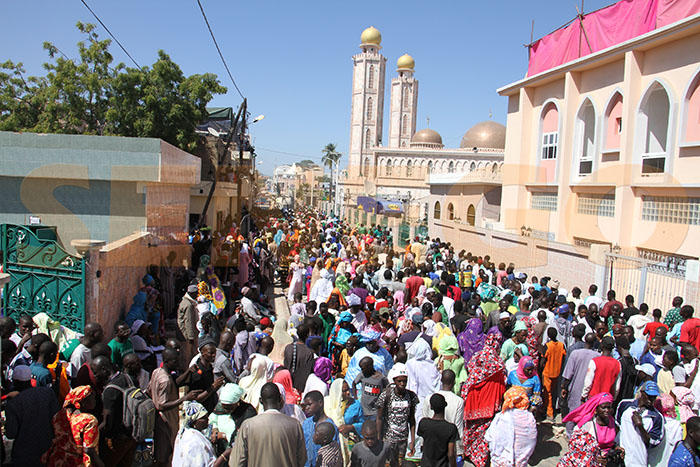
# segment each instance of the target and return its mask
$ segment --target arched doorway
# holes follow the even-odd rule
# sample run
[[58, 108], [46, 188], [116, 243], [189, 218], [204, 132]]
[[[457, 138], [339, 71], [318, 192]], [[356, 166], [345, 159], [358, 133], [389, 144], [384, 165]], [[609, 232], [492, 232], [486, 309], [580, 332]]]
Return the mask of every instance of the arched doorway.
[[475, 226], [475, 222], [476, 212], [475, 208], [473, 204], [472, 204], [468, 206], [467, 215], [467, 221], [470, 226]]

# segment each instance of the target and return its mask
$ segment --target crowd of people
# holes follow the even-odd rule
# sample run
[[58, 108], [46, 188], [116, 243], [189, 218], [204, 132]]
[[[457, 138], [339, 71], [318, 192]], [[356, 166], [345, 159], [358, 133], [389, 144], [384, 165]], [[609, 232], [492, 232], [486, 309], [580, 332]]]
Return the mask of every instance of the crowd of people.
[[[235, 245], [239, 252], [235, 271], [211, 260], [210, 251], [200, 251], [193, 270], [184, 274], [182, 297], [175, 301], [173, 280], [148, 271], [124, 320], [117, 322], [108, 337], [100, 323], [86, 323], [82, 334], [74, 333], [43, 315], [0, 318], [5, 416], [4, 436], [13, 442], [5, 461], [17, 466], [131, 466], [136, 462], [182, 466], [434, 466], [526, 466], [541, 441], [544, 423], [567, 438], [568, 446], [560, 455], [558, 466], [700, 466], [700, 385], [699, 368], [700, 321], [679, 296], [665, 313], [627, 296], [623, 305], [612, 290], [601, 298], [596, 287], [563, 289], [556, 279], [531, 277], [511, 265], [455, 249], [448, 242], [417, 238], [398, 250], [388, 228], [353, 224], [306, 209], [238, 231], [234, 224], [216, 236], [218, 246]], [[270, 297], [275, 277], [282, 284], [289, 305], [275, 310]], [[177, 334], [169, 337], [163, 321], [176, 314]]]

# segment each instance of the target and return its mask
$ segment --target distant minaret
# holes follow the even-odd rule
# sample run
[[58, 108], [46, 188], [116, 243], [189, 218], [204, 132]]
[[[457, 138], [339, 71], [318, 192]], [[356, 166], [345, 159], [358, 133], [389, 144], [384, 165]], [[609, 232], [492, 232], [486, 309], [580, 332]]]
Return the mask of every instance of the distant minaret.
[[[381, 33], [372, 26], [363, 31], [361, 38], [361, 53], [353, 56], [353, 80], [351, 122], [351, 131], [349, 153], [349, 179], [361, 176], [373, 178], [375, 168], [369, 158], [369, 149], [381, 145], [382, 141], [386, 58], [379, 53], [381, 46]], [[368, 170], [364, 169], [366, 159], [369, 163]]]
[[408, 147], [411, 139], [416, 130], [416, 120], [418, 89], [418, 81], [413, 77], [415, 64], [414, 60], [409, 54], [405, 54], [397, 60], [397, 68], [398, 76], [392, 79], [391, 84], [389, 147], [393, 148]]

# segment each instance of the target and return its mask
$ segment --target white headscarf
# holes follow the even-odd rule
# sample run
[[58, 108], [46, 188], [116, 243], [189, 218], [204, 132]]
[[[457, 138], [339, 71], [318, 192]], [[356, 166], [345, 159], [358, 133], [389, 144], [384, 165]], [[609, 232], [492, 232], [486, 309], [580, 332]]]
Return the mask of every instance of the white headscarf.
[[255, 358], [251, 365], [251, 374], [242, 378], [239, 383], [239, 386], [246, 392], [242, 399], [246, 402], [250, 403], [259, 413], [263, 410], [260, 400], [260, 392], [262, 387], [267, 381], [267, 366], [264, 360], [265, 359]]

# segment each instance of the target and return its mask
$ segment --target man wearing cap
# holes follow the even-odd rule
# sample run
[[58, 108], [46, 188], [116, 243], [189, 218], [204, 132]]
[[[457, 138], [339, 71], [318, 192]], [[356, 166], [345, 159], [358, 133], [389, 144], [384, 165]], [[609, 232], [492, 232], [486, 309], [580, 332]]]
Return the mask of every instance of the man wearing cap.
[[619, 436], [620, 445], [625, 451], [625, 466], [630, 467], [646, 467], [648, 463], [648, 450], [659, 445], [664, 435], [664, 424], [663, 417], [654, 407], [654, 402], [660, 394], [658, 386], [652, 381], [647, 381], [642, 385], [637, 400], [624, 400], [619, 403], [616, 420], [620, 428]]
[[194, 355], [194, 351], [197, 347], [197, 343], [198, 331], [196, 327], [198, 316], [196, 308], [197, 302], [196, 300], [198, 291], [197, 285], [189, 285], [186, 293], [183, 297], [178, 307], [178, 313], [177, 318], [178, 328], [184, 339], [183, 346], [185, 360], [188, 361]]
[[401, 465], [405, 454], [413, 455], [415, 444], [415, 411], [419, 401], [417, 395], [412, 391], [407, 389], [408, 375], [404, 363], [397, 363], [388, 374], [389, 380], [393, 383], [384, 390], [377, 400], [377, 431], [385, 442], [391, 446], [392, 450], [393, 465]]

